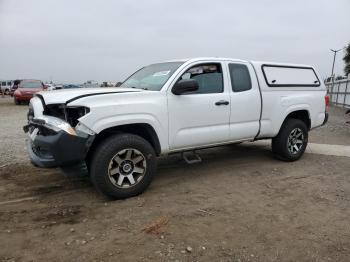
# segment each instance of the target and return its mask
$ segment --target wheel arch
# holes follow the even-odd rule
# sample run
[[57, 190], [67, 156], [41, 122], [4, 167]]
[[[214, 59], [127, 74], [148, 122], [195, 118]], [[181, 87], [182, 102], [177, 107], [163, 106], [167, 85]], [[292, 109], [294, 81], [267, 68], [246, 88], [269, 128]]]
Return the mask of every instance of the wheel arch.
[[127, 124], [110, 127], [103, 130], [96, 135], [87, 155], [88, 162], [94, 151], [99, 144], [108, 137], [120, 133], [128, 133], [132, 134], [137, 135], [143, 138], [151, 144], [155, 151], [158, 157], [161, 153], [161, 147], [159, 139], [157, 134], [154, 128], [150, 124], [144, 123], [135, 123], [131, 124]]
[[279, 130], [281, 130], [281, 129], [285, 123], [289, 119], [298, 119], [304, 122], [308, 129], [309, 131], [311, 128], [311, 121], [310, 112], [306, 109], [297, 109], [288, 113], [284, 119], [284, 120], [281, 125]]

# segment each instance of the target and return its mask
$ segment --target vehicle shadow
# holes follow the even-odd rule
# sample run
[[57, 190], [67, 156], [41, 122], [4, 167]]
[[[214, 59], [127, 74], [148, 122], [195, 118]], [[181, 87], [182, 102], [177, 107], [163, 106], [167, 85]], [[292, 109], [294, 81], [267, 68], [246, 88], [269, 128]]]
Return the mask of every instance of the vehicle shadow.
[[[192, 180], [203, 179], [206, 177], [210, 180], [213, 175], [227, 173], [234, 175], [240, 175], [237, 169], [249, 169], [249, 167], [256, 165], [257, 167], [265, 163], [274, 163], [275, 161], [269, 148], [258, 145], [247, 145], [243, 144], [230, 145], [200, 150], [197, 151], [202, 158], [202, 162], [194, 164], [187, 164], [180, 154], [174, 154], [164, 157], [159, 157], [157, 174], [154, 178], [150, 187], [154, 193], [158, 191], [157, 195], [170, 185], [175, 183], [179, 187]], [[43, 169], [32, 167], [28, 168], [22, 167], [21, 169], [12, 166], [10, 171], [2, 176], [2, 179], [6, 179], [17, 184], [20, 188], [24, 188], [20, 195], [27, 196], [37, 196], [41, 198], [49, 196], [54, 196], [58, 194], [70, 194], [75, 191], [80, 191], [79, 194], [84, 194], [89, 195], [94, 198], [101, 199], [98, 201], [107, 201], [108, 198], [96, 192], [88, 176], [88, 173], [84, 165], [71, 170], [53, 169]], [[22, 176], [27, 178], [24, 181]]]
[[183, 159], [181, 154], [175, 154], [160, 158], [158, 164], [158, 171], [161, 171], [174, 168], [185, 168], [198, 167], [203, 165], [212, 164], [224, 164], [228, 161], [238, 164], [253, 163], [250, 161], [266, 161], [266, 159], [273, 159], [272, 154], [270, 148], [266, 148], [265, 146], [250, 144], [252, 143], [246, 142], [248, 143], [235, 144], [211, 148], [206, 149], [196, 150], [196, 153], [198, 153], [202, 159], [202, 161], [198, 163], [192, 164], [187, 164], [185, 160]]

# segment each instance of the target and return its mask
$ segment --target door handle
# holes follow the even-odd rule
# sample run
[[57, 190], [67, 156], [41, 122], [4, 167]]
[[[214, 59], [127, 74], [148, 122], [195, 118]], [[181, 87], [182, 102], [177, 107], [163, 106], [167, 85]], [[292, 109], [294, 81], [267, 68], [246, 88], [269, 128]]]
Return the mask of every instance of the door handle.
[[225, 100], [222, 100], [218, 101], [214, 104], [218, 106], [223, 105], [229, 105], [229, 102]]

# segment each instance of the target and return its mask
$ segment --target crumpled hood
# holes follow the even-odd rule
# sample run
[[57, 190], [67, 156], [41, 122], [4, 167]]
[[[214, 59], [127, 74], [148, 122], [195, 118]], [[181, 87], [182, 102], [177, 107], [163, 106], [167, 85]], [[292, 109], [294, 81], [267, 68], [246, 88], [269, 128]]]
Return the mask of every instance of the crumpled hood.
[[80, 88], [65, 90], [63, 89], [59, 90], [47, 91], [43, 91], [36, 93], [36, 95], [40, 95], [44, 100], [46, 105], [47, 104], [61, 104], [81, 96], [82, 97], [93, 95], [113, 93], [137, 92], [143, 91], [143, 90], [132, 88], [119, 88], [121, 87], [113, 88], [104, 88], [100, 87], [102, 88]]

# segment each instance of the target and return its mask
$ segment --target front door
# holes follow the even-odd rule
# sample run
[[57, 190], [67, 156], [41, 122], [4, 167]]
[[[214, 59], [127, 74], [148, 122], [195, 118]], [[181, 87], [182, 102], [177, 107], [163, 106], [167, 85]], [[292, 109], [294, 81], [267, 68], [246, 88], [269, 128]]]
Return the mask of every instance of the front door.
[[198, 91], [193, 92], [180, 95], [175, 95], [168, 89], [169, 133], [169, 140], [170, 150], [176, 150], [200, 146], [211, 145], [228, 141], [229, 137], [230, 97], [228, 90], [225, 90], [223, 68], [221, 63], [201, 63], [189, 67], [181, 76], [178, 80], [185, 79], [195, 79], [198, 83], [199, 87]]

